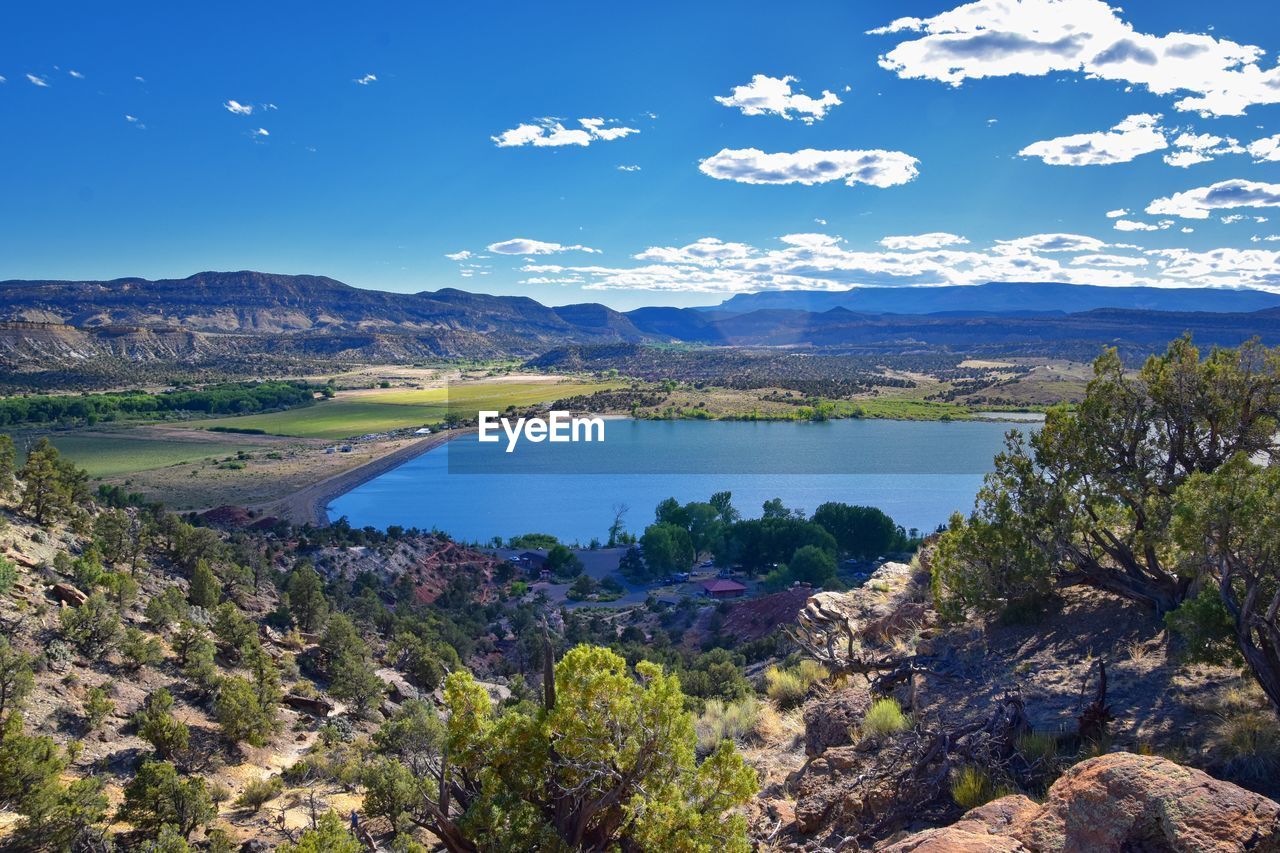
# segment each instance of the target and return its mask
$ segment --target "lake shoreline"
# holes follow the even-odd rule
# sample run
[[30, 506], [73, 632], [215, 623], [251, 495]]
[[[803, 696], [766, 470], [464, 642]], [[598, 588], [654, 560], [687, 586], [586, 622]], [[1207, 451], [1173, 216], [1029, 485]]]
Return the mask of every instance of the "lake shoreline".
[[262, 508], [295, 523], [310, 523], [319, 527], [327, 526], [330, 522], [327, 509], [329, 504], [341, 496], [423, 454], [443, 445], [454, 438], [476, 432], [474, 427], [435, 433], [406, 447], [402, 447], [368, 462], [305, 487], [285, 498]]

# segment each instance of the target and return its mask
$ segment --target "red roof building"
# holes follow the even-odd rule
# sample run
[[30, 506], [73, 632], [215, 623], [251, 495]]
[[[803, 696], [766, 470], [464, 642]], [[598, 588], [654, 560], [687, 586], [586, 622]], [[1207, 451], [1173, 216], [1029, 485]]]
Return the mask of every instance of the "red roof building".
[[702, 583], [703, 591], [708, 597], [719, 599], [735, 598], [744, 594], [748, 588], [743, 584], [730, 579], [713, 579]]

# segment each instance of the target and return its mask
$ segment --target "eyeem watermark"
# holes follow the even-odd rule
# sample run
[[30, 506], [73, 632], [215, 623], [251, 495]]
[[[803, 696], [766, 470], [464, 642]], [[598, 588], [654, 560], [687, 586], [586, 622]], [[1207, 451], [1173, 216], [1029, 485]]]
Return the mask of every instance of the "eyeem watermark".
[[505, 451], [511, 454], [522, 437], [533, 443], [548, 442], [588, 442], [605, 440], [605, 420], [599, 417], [573, 417], [566, 411], [552, 411], [547, 418], [530, 418], [520, 417], [513, 422], [508, 418], [500, 418], [498, 411], [478, 411], [478, 440], [483, 443], [499, 443], [505, 433], [507, 444]]

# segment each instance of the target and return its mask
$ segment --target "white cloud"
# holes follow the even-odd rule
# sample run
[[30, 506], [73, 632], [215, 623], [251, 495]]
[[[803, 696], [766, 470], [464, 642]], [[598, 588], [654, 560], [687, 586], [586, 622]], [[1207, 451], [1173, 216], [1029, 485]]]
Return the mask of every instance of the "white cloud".
[[462, 250], [460, 251], [446, 254], [445, 257], [452, 260], [461, 261], [469, 259], [473, 257], [473, 253], [468, 250]]
[[618, 165], [616, 168], [620, 171], [629, 172], [633, 172], [640, 171], [641, 167], [638, 165]]
[[810, 185], [840, 180], [850, 187], [862, 183], [882, 188], [908, 183], [917, 176], [919, 160], [902, 152], [879, 150], [829, 150], [804, 149], [794, 152], [766, 153], [757, 149], [724, 149], [699, 163], [699, 170], [714, 178], [752, 184], [799, 184]]
[[1244, 153], [1245, 149], [1241, 147], [1236, 139], [1229, 137], [1221, 137], [1210, 134], [1197, 134], [1184, 132], [1173, 140], [1174, 148], [1179, 149], [1163, 156], [1164, 162], [1170, 165], [1184, 168], [1200, 163], [1209, 161], [1221, 155]]
[[817, 224], [825, 226], [829, 223], [826, 219], [815, 217], [813, 221]]
[[126, 113], [125, 118], [127, 122], [134, 125], [137, 129], [144, 130], [146, 129], [146, 125], [141, 122], [138, 117]]
[[77, 70], [69, 70], [68, 72], [70, 76], [76, 79], [85, 79], [85, 75]]
[[555, 147], [569, 145], [586, 146], [597, 140], [609, 141], [640, 132], [634, 128], [613, 125], [615, 120], [599, 118], [584, 118], [577, 120], [581, 128], [566, 128], [558, 119], [544, 118], [532, 123], [523, 123], [496, 136], [490, 138], [500, 147], [515, 147], [529, 145], [536, 147]]
[[1134, 220], [1123, 219], [1119, 219], [1114, 222], [1113, 226], [1116, 230], [1128, 232], [1141, 231], [1149, 232], [1153, 231], [1166, 230], [1173, 225], [1173, 220], [1162, 220], [1156, 224], [1152, 224]]
[[651, 247], [635, 255], [636, 260], [653, 261], [672, 264], [690, 264], [700, 266], [711, 265], [732, 260], [743, 260], [758, 252], [754, 247], [741, 243], [724, 242], [717, 238], [705, 237], [683, 247]]
[[1169, 215], [1195, 219], [1207, 219], [1213, 210], [1224, 209], [1280, 206], [1280, 184], [1257, 182], [1240, 179], [1232, 179], [1189, 190], [1154, 200], [1147, 206], [1146, 213], [1156, 215]]
[[1087, 251], [1096, 252], [1102, 249], [1108, 248], [1108, 244], [1090, 236], [1066, 233], [1043, 233], [1007, 240], [996, 240], [997, 247], [1013, 251], [1050, 252], [1070, 252]]
[[29, 82], [38, 87], [48, 87], [49, 85], [46, 79], [34, 74], [28, 73], [25, 75]]
[[1144, 266], [1150, 264], [1146, 258], [1109, 254], [1087, 254], [1078, 256], [1072, 259], [1071, 264], [1077, 266], [1085, 266], [1105, 268], [1122, 268]]
[[358, 78], [355, 78], [353, 82], [357, 83], [359, 85], [368, 85], [373, 82], [376, 82], [378, 78], [374, 73], [368, 73]]
[[1159, 125], [1160, 114], [1136, 114], [1129, 116], [1107, 131], [1075, 134], [1033, 143], [1019, 151], [1020, 156], [1037, 157], [1050, 165], [1082, 166], [1087, 165], [1105, 165], [1128, 162], [1140, 155], [1167, 148], [1168, 144]]
[[251, 132], [251, 135], [255, 137], [267, 137], [271, 134], [265, 129], [260, 127]]
[[497, 254], [508, 255], [537, 255], [571, 251], [579, 251], [589, 253], [600, 253], [600, 250], [580, 245], [563, 245], [558, 243], [546, 242], [524, 238], [514, 238], [509, 240], [490, 244], [486, 249]]
[[652, 247], [635, 255], [636, 266], [571, 265], [529, 262], [520, 268], [530, 283], [558, 283], [566, 278], [588, 290], [623, 289], [674, 292], [736, 293], [775, 289], [841, 290], [860, 285], [914, 286], [979, 284], [990, 281], [1061, 282], [1109, 286], [1146, 285], [1162, 287], [1262, 287], [1280, 292], [1280, 253], [1221, 249], [1198, 253], [1180, 249], [1125, 254], [1114, 251], [1121, 248], [1084, 235], [1042, 234], [999, 241], [985, 249], [942, 249], [906, 252], [889, 250], [864, 251], [848, 248], [840, 238], [824, 234], [793, 234], [780, 239], [780, 248], [771, 249], [706, 237], [683, 247]]
[[807, 125], [823, 119], [829, 109], [843, 103], [834, 92], [824, 90], [820, 99], [792, 91], [791, 83], [797, 82], [797, 78], [790, 76], [776, 78], [763, 74], [755, 74], [748, 84], [735, 86], [729, 96], [716, 96], [715, 100], [725, 106], [739, 109], [745, 116], [774, 115], [790, 120], [794, 115]]
[[1280, 133], [1272, 136], [1252, 141], [1247, 147], [1248, 152], [1255, 162], [1280, 161]]
[[0, 84], [8, 83], [7, 82], [7, 78], [2, 75], [0, 75]]
[[1118, 218], [1127, 215], [1129, 211], [1123, 208], [1108, 211], [1105, 215], [1109, 218]]
[[1189, 234], [1194, 232], [1194, 227], [1185, 226], [1180, 229], [1181, 233]]
[[1280, 67], [1262, 68], [1263, 49], [1201, 34], [1174, 32], [1162, 36], [1138, 32], [1120, 17], [1120, 10], [1101, 0], [976, 0], [927, 19], [902, 18], [871, 32], [877, 34], [914, 33], [880, 58], [880, 65], [904, 78], [931, 79], [958, 86], [967, 80], [1015, 75], [1040, 76], [1061, 72], [1080, 72], [1088, 77], [1144, 87], [1156, 95], [1190, 93], [1174, 103], [1176, 109], [1211, 115], [1241, 115], [1250, 105], [1280, 103]]
[[254, 106], [247, 104], [242, 104], [235, 100], [228, 100], [223, 105], [225, 109], [234, 114], [247, 116], [252, 114], [254, 110]]
[[948, 245], [968, 244], [968, 240], [961, 236], [946, 232], [930, 232], [924, 234], [914, 235], [886, 236], [879, 241], [880, 245], [893, 250], [917, 251], [941, 248]]

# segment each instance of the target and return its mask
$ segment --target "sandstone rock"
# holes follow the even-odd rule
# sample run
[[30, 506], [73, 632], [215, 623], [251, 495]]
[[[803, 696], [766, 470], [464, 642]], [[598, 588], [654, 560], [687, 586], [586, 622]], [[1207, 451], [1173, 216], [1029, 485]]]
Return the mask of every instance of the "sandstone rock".
[[58, 600], [63, 603], [74, 607], [78, 607], [84, 604], [89, 596], [70, 583], [55, 583], [50, 588], [50, 593]]
[[871, 703], [868, 691], [861, 687], [849, 687], [834, 693], [814, 698], [806, 705], [803, 715], [805, 727], [805, 751], [808, 756], [819, 756], [831, 747], [852, 744], [851, 731], [862, 722]]
[[1020, 795], [1008, 796], [972, 810], [953, 825], [917, 833], [884, 848], [885, 853], [946, 853], [950, 851], [994, 853], [1126, 853], [1130, 851], [1203, 851], [1273, 853], [1280, 851], [1280, 803], [1159, 757], [1114, 753], [1076, 764], [1052, 785], [1042, 806]]
[[1164, 849], [1192, 851], [1280, 851], [1280, 804], [1204, 773], [1158, 757], [1115, 752], [1073, 766], [1051, 786], [1046, 801], [1037, 814], [1018, 819], [1011, 833], [1034, 851], [1116, 851], [1140, 849]]

